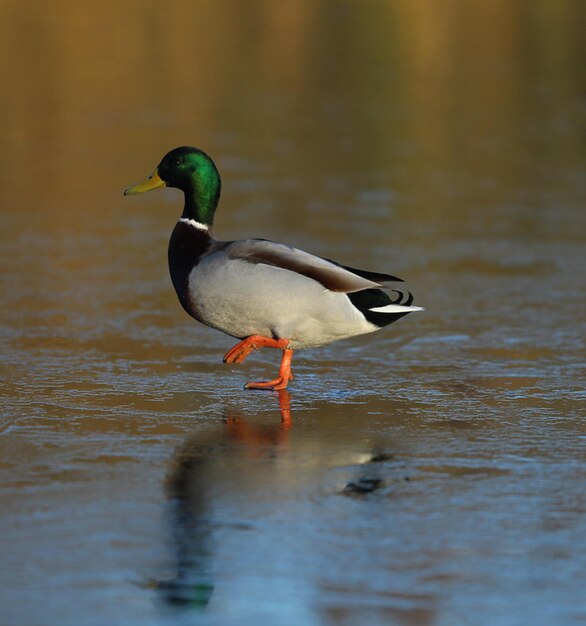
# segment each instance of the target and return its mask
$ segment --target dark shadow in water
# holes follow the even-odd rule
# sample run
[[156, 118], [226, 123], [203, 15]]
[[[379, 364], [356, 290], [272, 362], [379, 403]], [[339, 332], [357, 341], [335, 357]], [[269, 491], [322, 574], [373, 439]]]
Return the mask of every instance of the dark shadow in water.
[[342, 491], [343, 495], [355, 497], [361, 497], [372, 493], [384, 487], [385, 483], [382, 477], [379, 464], [388, 462], [393, 460], [393, 455], [385, 452], [374, 453], [369, 460], [360, 466], [357, 477], [353, 480], [348, 482]]
[[[166, 490], [168, 501], [168, 517], [175, 557], [176, 574], [171, 578], [152, 582], [161, 600], [168, 606], [202, 609], [208, 605], [214, 590], [212, 571], [214, 551], [214, 541], [213, 532], [216, 525], [211, 518], [212, 503], [216, 487], [213, 464], [220, 457], [231, 456], [244, 450], [248, 456], [277, 451], [285, 443], [292, 424], [289, 393], [284, 390], [277, 393], [281, 419], [279, 423], [269, 424], [252, 424], [234, 411], [227, 408], [223, 428], [205, 436], [200, 435], [188, 438], [177, 450], [173, 458], [171, 470], [166, 482]], [[234, 530], [242, 530], [242, 524], [235, 523]]]

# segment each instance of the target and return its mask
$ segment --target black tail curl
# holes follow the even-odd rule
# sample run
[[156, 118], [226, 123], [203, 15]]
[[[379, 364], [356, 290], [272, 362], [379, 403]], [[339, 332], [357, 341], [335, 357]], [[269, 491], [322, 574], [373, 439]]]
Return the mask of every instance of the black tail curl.
[[[405, 292], [398, 290], [393, 289], [392, 292], [397, 294], [397, 297], [394, 299], [389, 298], [391, 304], [407, 306], [411, 305], [413, 301], [413, 296], [411, 292]], [[402, 301], [406, 294], [407, 298], [403, 303]], [[383, 306], [385, 305], [380, 305]]]

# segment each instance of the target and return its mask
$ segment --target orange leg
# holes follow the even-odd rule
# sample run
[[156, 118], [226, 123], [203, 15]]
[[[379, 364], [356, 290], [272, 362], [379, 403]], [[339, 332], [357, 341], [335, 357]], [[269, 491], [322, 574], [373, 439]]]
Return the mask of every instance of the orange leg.
[[288, 383], [293, 377], [291, 370], [291, 363], [293, 354], [293, 350], [289, 348], [284, 348], [278, 377], [273, 380], [265, 382], [250, 382], [245, 385], [245, 389], [260, 389], [283, 390], [287, 387]]
[[258, 335], [251, 335], [237, 344], [224, 355], [223, 361], [230, 364], [235, 363], [241, 363], [253, 350], [257, 350], [263, 347], [270, 347], [274, 348], [285, 349], [289, 342], [287, 339], [274, 339]]
[[[279, 407], [281, 415], [281, 424], [284, 431], [288, 430], [292, 425], [292, 420], [290, 404], [290, 394], [287, 390], [283, 389], [278, 391], [278, 397]], [[292, 379], [292, 373], [291, 376]]]

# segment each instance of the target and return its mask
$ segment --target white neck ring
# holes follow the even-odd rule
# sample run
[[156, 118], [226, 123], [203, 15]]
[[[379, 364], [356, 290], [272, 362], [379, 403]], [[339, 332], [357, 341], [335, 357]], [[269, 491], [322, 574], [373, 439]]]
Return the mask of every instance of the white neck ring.
[[179, 219], [179, 223], [180, 222], [188, 224], [197, 229], [200, 230], [208, 231], [209, 230], [209, 226], [205, 224], [199, 222], [193, 219], [189, 218], [183, 218], [183, 217]]

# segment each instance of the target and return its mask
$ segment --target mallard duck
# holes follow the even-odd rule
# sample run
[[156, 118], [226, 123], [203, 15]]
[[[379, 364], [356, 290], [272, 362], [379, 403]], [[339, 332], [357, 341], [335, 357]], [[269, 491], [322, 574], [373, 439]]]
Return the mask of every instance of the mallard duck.
[[389, 283], [402, 280], [387, 274], [355, 269], [284, 244], [262, 239], [219, 241], [213, 239], [211, 229], [221, 190], [220, 175], [212, 159], [201, 150], [191, 147], [178, 147], [167, 153], [152, 174], [144, 181], [125, 190], [125, 196], [165, 187], [174, 187], [183, 191], [185, 200], [182, 214], [171, 235], [168, 256], [171, 278], [179, 300], [186, 312], [197, 320], [240, 340], [224, 357], [224, 363], [240, 363], [254, 350], [266, 347], [281, 349], [283, 353], [278, 376], [272, 381], [247, 383], [244, 388], [284, 390], [292, 378], [291, 363], [294, 350], [322, 346], [338, 340], [376, 331], [409, 313], [423, 309], [412, 305], [412, 294], [395, 290], [393, 299], [383, 289], [389, 289]]

